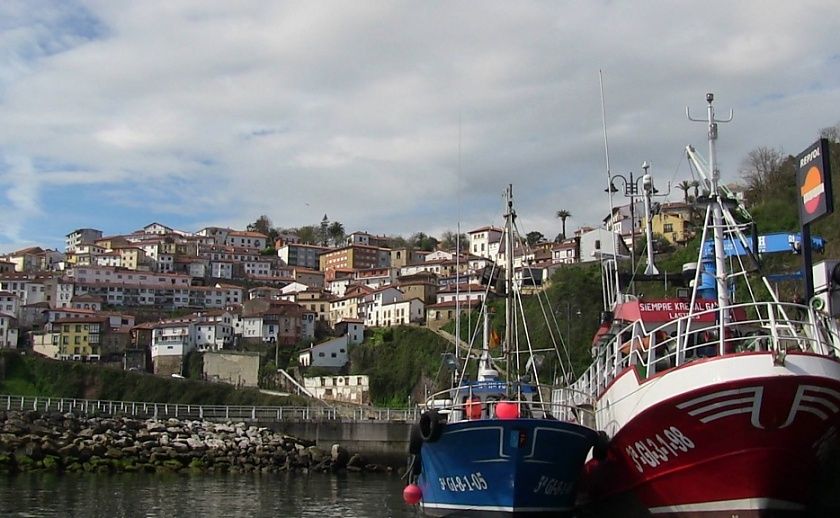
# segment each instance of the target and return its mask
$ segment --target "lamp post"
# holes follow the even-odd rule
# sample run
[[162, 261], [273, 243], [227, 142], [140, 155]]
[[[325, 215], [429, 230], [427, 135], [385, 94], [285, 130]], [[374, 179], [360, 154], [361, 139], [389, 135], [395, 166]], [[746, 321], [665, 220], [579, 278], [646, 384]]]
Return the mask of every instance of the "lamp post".
[[[655, 275], [659, 273], [654, 263], [652, 228], [652, 214], [651, 198], [668, 196], [670, 192], [670, 182], [668, 182], [668, 193], [660, 194], [654, 186], [652, 177], [649, 173], [649, 164], [645, 161], [642, 165], [644, 176], [634, 179], [633, 173], [629, 172], [629, 179], [619, 174], [613, 175], [610, 182], [610, 187], [605, 191], [611, 193], [618, 192], [613, 179], [617, 178], [622, 180], [624, 185], [624, 195], [631, 200], [630, 208], [631, 220], [631, 241], [632, 245], [631, 262], [632, 271], [631, 280], [631, 291], [635, 293], [633, 278], [636, 270], [635, 261], [635, 200], [637, 196], [641, 196], [644, 202], [645, 224], [647, 247], [647, 264], [644, 275]], [[641, 181], [641, 188], [638, 186]]]
[[[634, 178], [633, 172], [629, 172], [629, 179], [621, 174], [613, 174], [610, 181], [610, 187], [604, 192], [613, 193], [620, 192], [614, 183], [616, 179], [622, 180], [624, 188], [624, 196], [630, 198], [631, 234], [631, 242], [630, 246], [631, 252], [631, 268], [632, 272], [631, 279], [631, 292], [635, 293], [633, 278], [636, 269], [635, 264], [635, 199], [641, 192], [640, 184], [641, 178]], [[618, 250], [615, 250], [613, 254], [618, 255]]]

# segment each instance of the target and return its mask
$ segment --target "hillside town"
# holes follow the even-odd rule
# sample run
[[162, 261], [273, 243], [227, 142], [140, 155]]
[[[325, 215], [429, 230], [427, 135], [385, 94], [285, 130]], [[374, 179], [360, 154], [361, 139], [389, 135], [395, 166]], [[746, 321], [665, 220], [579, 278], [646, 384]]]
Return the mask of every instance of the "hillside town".
[[[76, 229], [66, 235], [65, 251], [31, 247], [0, 256], [0, 347], [21, 348], [56, 360], [106, 363], [166, 376], [183, 374], [185, 356], [192, 351], [237, 353], [247, 344], [275, 344], [280, 348], [298, 348], [299, 366], [338, 369], [347, 363], [349, 345], [363, 342], [365, 329], [414, 324], [436, 330], [454, 318], [457, 306], [465, 310], [494, 295], [504, 259], [501, 228], [486, 226], [469, 231], [459, 257], [454, 250], [421, 250], [409, 247], [388, 247], [388, 238], [355, 231], [338, 242], [305, 245], [295, 233], [281, 233], [273, 243], [265, 232], [215, 227], [186, 232], [155, 222], [128, 234], [107, 236], [95, 228]], [[604, 254], [627, 255], [642, 227], [642, 208], [627, 205], [615, 208], [604, 220], [604, 228], [579, 228], [570, 237], [515, 246], [513, 282], [527, 287], [542, 287], [564, 265], [598, 260]], [[654, 233], [674, 245], [680, 245], [692, 237], [690, 205], [683, 203], [663, 204], [653, 218]], [[212, 379], [256, 386], [256, 380], [217, 374]]]

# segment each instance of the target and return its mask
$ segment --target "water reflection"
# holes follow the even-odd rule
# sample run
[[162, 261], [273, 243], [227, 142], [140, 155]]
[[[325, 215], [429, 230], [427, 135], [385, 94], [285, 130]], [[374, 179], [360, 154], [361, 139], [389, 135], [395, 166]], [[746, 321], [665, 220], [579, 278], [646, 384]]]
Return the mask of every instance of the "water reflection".
[[273, 517], [389, 517], [419, 516], [402, 502], [401, 495], [403, 484], [397, 476], [356, 474], [346, 475], [303, 474], [203, 476], [122, 474], [117, 476], [32, 474], [0, 478], [0, 516], [37, 517], [56, 516], [138, 516]]

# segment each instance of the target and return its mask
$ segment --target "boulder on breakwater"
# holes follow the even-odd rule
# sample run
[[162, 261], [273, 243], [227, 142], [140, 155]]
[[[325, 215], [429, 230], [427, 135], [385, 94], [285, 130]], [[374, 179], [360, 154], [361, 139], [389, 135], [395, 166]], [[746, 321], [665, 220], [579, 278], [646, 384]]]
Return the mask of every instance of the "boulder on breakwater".
[[0, 473], [35, 472], [84, 472], [107, 473], [130, 472], [271, 473], [286, 472], [381, 471], [389, 469], [367, 463], [358, 455], [351, 455], [337, 443], [328, 452], [315, 447], [314, 442], [273, 432], [266, 428], [251, 426], [241, 423], [221, 423], [172, 419], [164, 420], [139, 420], [126, 417], [84, 417], [69, 413], [22, 411], [0, 411]]

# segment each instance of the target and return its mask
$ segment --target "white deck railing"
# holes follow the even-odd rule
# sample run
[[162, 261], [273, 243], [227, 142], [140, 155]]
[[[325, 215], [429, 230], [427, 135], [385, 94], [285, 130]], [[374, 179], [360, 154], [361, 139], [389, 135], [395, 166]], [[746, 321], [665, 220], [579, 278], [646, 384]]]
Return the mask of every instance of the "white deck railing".
[[77, 399], [4, 395], [0, 395], [0, 410], [11, 410], [71, 413], [93, 416], [123, 416], [144, 419], [163, 419], [174, 418], [186, 420], [242, 421], [265, 422], [288, 421], [361, 421], [414, 422], [419, 418], [418, 408], [400, 409], [365, 407], [350, 408], [344, 407], [243, 406], [219, 405], [202, 405]]

